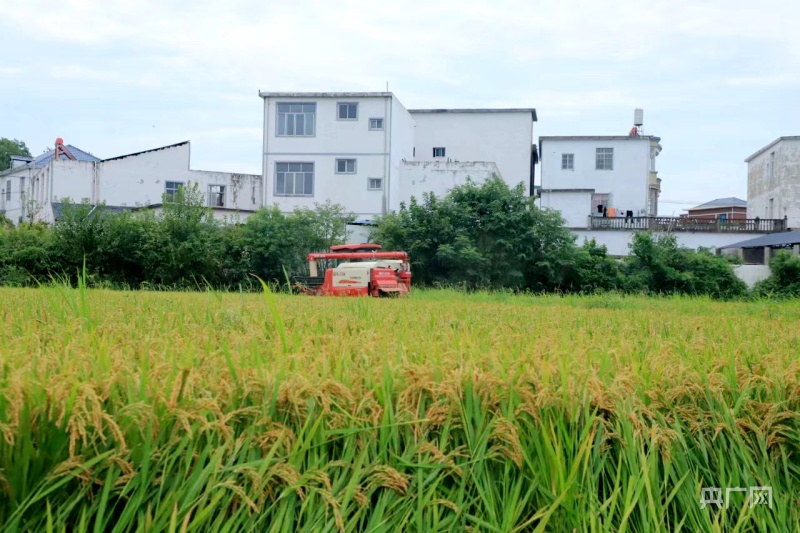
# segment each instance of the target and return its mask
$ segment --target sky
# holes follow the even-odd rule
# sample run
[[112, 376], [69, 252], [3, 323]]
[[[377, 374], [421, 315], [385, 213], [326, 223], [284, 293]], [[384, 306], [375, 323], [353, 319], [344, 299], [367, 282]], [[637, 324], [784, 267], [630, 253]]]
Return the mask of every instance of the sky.
[[625, 135], [632, 128], [634, 108], [644, 108], [644, 134], [660, 135], [663, 149], [656, 162], [663, 187], [658, 209], [661, 215], [677, 215], [684, 209], [719, 197], [747, 198], [746, 157], [781, 136], [800, 134], [800, 3], [787, 0], [655, 0], [470, 1], [466, 0], [355, 1], [145, 0], [122, 2], [91, 0], [0, 0], [0, 136], [24, 140], [34, 156], [52, 147], [56, 138], [105, 158], [191, 140], [191, 168], [260, 174], [263, 106], [257, 91], [384, 91], [388, 87], [407, 108], [532, 107], [538, 111], [533, 137], [556, 135]]

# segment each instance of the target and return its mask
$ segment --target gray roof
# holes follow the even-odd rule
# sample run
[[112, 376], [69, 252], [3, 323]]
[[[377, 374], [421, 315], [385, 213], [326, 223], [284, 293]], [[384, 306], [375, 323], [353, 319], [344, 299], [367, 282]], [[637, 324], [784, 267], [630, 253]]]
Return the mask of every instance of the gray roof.
[[784, 246], [800, 244], [800, 231], [791, 231], [789, 232], [775, 233], [735, 243], [720, 247], [720, 249], [733, 248], [756, 248], [768, 246]]
[[[88, 152], [86, 152], [72, 145], [64, 145], [67, 149], [78, 161], [99, 162], [100, 159]], [[51, 150], [34, 158], [34, 164], [37, 166], [43, 166], [54, 159], [55, 150]], [[61, 160], [68, 160], [69, 158], [62, 153], [59, 158]]]
[[466, 108], [464, 109], [409, 109], [408, 112], [412, 114], [427, 114], [450, 113], [454, 114], [473, 113], [530, 113], [534, 121], [537, 121], [537, 116], [535, 108]]
[[734, 197], [716, 199], [689, 209], [689, 211], [696, 210], [717, 208], [730, 207], [747, 207], [747, 201]]
[[782, 136], [770, 143], [753, 154], [744, 160], [748, 163], [755, 158], [771, 148], [777, 144], [782, 141], [800, 141], [800, 136]]

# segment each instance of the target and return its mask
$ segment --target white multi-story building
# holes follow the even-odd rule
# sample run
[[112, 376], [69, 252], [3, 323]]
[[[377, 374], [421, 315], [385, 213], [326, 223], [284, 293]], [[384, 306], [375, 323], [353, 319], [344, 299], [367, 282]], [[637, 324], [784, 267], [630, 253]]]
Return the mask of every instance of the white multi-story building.
[[413, 196], [420, 198], [427, 191], [441, 196], [454, 186], [465, 183], [467, 178], [480, 182], [496, 173], [513, 187], [523, 182], [527, 193], [531, 190], [532, 175], [533, 124], [536, 120], [535, 109], [406, 109], [392, 92], [359, 93], [291, 93], [259, 92], [264, 104], [263, 165], [264, 205], [278, 204], [286, 212], [298, 207], [311, 207], [329, 200], [360, 216], [370, 217], [396, 210]]
[[635, 135], [626, 136], [582, 136], [540, 137], [540, 153], [541, 175], [540, 206], [560, 211], [569, 228], [589, 228], [593, 217], [601, 217], [608, 213], [616, 217], [657, 217], [661, 180], [657, 177], [656, 158], [662, 149], [659, 137]]
[[617, 256], [628, 256], [633, 236], [639, 231], [674, 234], [679, 245], [690, 249], [723, 247], [742, 240], [743, 234], [762, 235], [784, 231], [785, 225], [782, 220], [759, 220], [722, 217], [680, 217], [658, 216], [658, 201], [661, 189], [661, 180], [656, 169], [656, 159], [662, 150], [659, 137], [641, 134], [643, 111], [638, 108], [634, 114], [634, 126], [627, 136], [582, 136], [540, 137], [539, 162], [541, 166], [541, 183], [537, 187], [540, 207], [558, 211], [579, 242], [589, 239], [607, 247], [608, 253]]
[[52, 222], [56, 219], [61, 203], [68, 199], [72, 202], [88, 201], [94, 205], [101, 203], [116, 209], [159, 208], [165, 195], [167, 200], [181, 187], [196, 184], [218, 219], [241, 220], [262, 205], [263, 192], [260, 175], [194, 170], [190, 168], [190, 145], [188, 141], [141, 152], [105, 159], [101, 159], [72, 145], [65, 145], [59, 138], [54, 149], [35, 158], [12, 157], [12, 168], [0, 174], [1, 197], [0, 210], [15, 224], [28, 220]]
[[788, 228], [796, 229], [800, 227], [800, 136], [781, 137], [759, 150], [745, 160], [748, 166], [748, 184], [747, 217], [753, 219], [757, 217], [763, 219], [786, 219]]

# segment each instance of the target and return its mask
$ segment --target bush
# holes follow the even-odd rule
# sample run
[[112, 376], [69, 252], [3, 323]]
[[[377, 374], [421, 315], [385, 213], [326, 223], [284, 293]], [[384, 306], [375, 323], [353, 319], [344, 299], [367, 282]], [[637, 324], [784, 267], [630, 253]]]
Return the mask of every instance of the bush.
[[650, 233], [636, 233], [630, 246], [631, 254], [625, 259], [623, 268], [626, 278], [624, 289], [630, 292], [643, 292], [653, 294], [677, 294], [702, 295], [725, 299], [740, 297], [747, 293], [747, 286], [735, 273], [730, 262], [703, 250], [696, 252], [680, 248], [675, 237], [671, 234], [657, 237]]
[[800, 257], [793, 256], [787, 251], [781, 250], [770, 260], [770, 277], [756, 284], [753, 291], [757, 296], [770, 296], [782, 298], [791, 297], [800, 297]]

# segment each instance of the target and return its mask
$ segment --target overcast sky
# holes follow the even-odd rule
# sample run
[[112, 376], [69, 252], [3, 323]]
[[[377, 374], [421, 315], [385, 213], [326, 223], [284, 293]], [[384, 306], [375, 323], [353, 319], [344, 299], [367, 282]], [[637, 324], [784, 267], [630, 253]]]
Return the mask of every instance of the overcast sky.
[[133, 3], [89, 0], [0, 0], [0, 136], [23, 139], [36, 155], [53, 146], [56, 136], [103, 159], [191, 139], [193, 169], [261, 173], [262, 102], [257, 91], [382, 91], [388, 86], [406, 107], [535, 107], [539, 116], [533, 138], [543, 135], [626, 135], [632, 125], [634, 107], [644, 108], [644, 133], [661, 136], [663, 150], [657, 161], [662, 184], [660, 213], [666, 215], [718, 197], [735, 196], [746, 199], [746, 157], [781, 135], [800, 135], [800, 3], [792, 0], [552, 1], [515, 0], [337, 1], [229, 0], [226, 8], [221, 0], [139, 0]]

